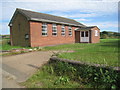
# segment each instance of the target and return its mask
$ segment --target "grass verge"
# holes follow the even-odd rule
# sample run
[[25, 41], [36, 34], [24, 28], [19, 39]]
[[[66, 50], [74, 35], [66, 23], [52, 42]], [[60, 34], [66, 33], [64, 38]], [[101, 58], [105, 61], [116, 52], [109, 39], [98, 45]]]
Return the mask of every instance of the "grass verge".
[[62, 62], [51, 62], [48, 64], [43, 66], [42, 69], [39, 70], [30, 78], [25, 82], [21, 84], [25, 86], [28, 88], [101, 88], [116, 89], [120, 87], [119, 83], [118, 85], [120, 78], [120, 73], [118, 73], [112, 70], [110, 70], [99, 68], [95, 68], [87, 66], [82, 66], [74, 65]]
[[120, 41], [119, 39], [101, 39], [101, 41], [102, 42], [93, 44], [89, 43], [91, 44], [87, 43], [80, 43], [70, 44], [62, 45], [47, 47], [45, 47], [45, 50], [65, 50], [67, 51], [72, 50], [76, 52], [70, 52], [72, 53], [66, 52], [58, 54], [58, 57], [61, 58], [67, 59], [80, 61], [92, 63], [103, 64], [105, 64], [109, 66], [120, 66], [119, 63], [118, 57], [119, 55], [119, 46], [118, 44]]

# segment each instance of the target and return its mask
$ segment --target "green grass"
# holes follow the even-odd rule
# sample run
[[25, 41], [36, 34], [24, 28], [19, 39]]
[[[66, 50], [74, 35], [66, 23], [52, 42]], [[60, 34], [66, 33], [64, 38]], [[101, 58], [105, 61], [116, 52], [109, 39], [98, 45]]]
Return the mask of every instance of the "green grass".
[[[62, 53], [57, 56], [60, 58], [62, 58], [67, 59], [80, 61], [92, 63], [102, 64], [106, 64], [110, 66], [120, 66], [118, 62], [118, 51], [119, 47], [118, 46], [118, 41], [120, 40], [116, 39], [101, 39], [101, 42], [99, 43], [94, 44], [88, 43], [76, 43], [72, 44], [58, 45], [56, 46], [44, 47], [44, 50], [66, 50], [64, 51], [70, 50], [74, 50], [75, 52], [69, 53], [65, 52], [67, 53]], [[15, 46], [11, 46], [8, 44], [6, 43], [10, 40], [8, 39], [3, 39], [0, 43], [1, 44], [3, 45], [0, 46], [0, 50], [9, 50], [19, 48], [24, 48], [28, 49], [32, 47], [27, 47]]]
[[2, 39], [0, 42], [0, 50], [9, 50], [13, 49], [22, 48], [30, 49], [32, 47], [28, 47], [16, 46], [10, 46], [12, 45], [8, 44], [8, 41], [10, 41], [9, 37], [8, 39]]
[[62, 58], [67, 59], [80, 61], [92, 63], [102, 64], [106, 64], [110, 66], [120, 66], [118, 62], [118, 41], [120, 40], [116, 39], [101, 39], [101, 42], [99, 43], [94, 44], [84, 43], [80, 43], [70, 44], [62, 45], [47, 47], [44, 48], [47, 50], [74, 50], [75, 52], [69, 53], [65, 52], [67, 53], [62, 53], [57, 56], [60, 58]]
[[[85, 62], [96, 63], [105, 64], [113, 66], [117, 66], [118, 64], [118, 39], [102, 39], [100, 43], [94, 44], [85, 44], [81, 43], [71, 44], [62, 45], [47, 47], [43, 48], [46, 50], [73, 50], [76, 52], [68, 53], [62, 53], [58, 55], [58, 57], [73, 60], [77, 60]], [[77, 77], [75, 80], [69, 77], [70, 76], [75, 77], [73, 76], [77, 75], [76, 73], [80, 73], [80, 71], [81, 71], [83, 76], [88, 75], [88, 76], [91, 75], [86, 72], [90, 72], [91, 72], [91, 68], [90, 71], [89, 70], [89, 68], [84, 69], [82, 69], [86, 71], [82, 72], [82, 71], [83, 70], [77, 71], [75, 69], [74, 73], [75, 71], [77, 72], [73, 74], [69, 74], [72, 71], [69, 71], [69, 68], [65, 63], [65, 65], [57, 64], [56, 63], [52, 65], [54, 66], [55, 64], [56, 66], [53, 70], [53, 68], [50, 63], [50, 66], [49, 64], [42, 67], [42, 69], [38, 70], [33, 76], [29, 78], [26, 82], [22, 83], [22, 85], [26, 86], [28, 88], [92, 88], [96, 85], [92, 85], [92, 83], [88, 83], [87, 84], [86, 79], [80, 78], [80, 80], [76, 79], [79, 77], [75, 76]], [[66, 84], [60, 83], [55, 84], [58, 82], [61, 76], [64, 77], [68, 77], [69, 78], [69, 82], [65, 83]], [[63, 72], [61, 75], [56, 75], [59, 73], [60, 73]], [[96, 75], [97, 72], [95, 73], [92, 73], [94, 77], [94, 74]], [[65, 75], [63, 75], [64, 72], [64, 74], [68, 73], [68, 74], [67, 76]], [[66, 78], [63, 78], [63, 81], [60, 82], [63, 82], [64, 80]], [[72, 70], [75, 68], [71, 68]], [[68, 71], [67, 68], [67, 66], [68, 67]], [[57, 69], [59, 68], [60, 70]], [[94, 69], [93, 72], [95, 71]], [[65, 73], [64, 71], [65, 69]], [[50, 71], [52, 72], [49, 72]]]
[[28, 88], [81, 88], [85, 87], [81, 82], [81, 84], [77, 82], [70, 80], [69, 82], [65, 83], [66, 84], [60, 83], [56, 84], [57, 81], [59, 80], [60, 76], [57, 76], [53, 74], [51, 74], [46, 71], [42, 70], [38, 70], [33, 76], [26, 81], [27, 82], [21, 83], [21, 84]]

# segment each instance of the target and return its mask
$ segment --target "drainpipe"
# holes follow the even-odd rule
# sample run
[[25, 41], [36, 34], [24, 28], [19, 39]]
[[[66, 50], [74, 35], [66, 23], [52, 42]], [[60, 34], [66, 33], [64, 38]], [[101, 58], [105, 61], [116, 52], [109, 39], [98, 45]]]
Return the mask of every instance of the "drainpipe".
[[12, 34], [12, 24], [10, 24], [10, 41], [12, 47], [13, 45]]

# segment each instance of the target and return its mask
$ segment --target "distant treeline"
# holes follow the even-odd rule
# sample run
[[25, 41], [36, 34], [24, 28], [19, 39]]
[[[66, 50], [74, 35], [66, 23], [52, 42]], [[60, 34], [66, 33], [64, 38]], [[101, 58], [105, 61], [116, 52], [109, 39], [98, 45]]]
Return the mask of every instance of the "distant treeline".
[[4, 39], [9, 39], [10, 37], [10, 35], [0, 35], [1, 38]]
[[120, 33], [116, 32], [103, 31], [99, 33], [101, 34], [100, 35], [101, 39], [114, 38], [120, 38]]

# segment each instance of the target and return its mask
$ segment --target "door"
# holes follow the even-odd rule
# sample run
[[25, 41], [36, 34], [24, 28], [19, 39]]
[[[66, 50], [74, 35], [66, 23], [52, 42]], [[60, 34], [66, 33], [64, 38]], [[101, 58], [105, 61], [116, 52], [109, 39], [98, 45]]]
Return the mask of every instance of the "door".
[[81, 31], [80, 34], [80, 42], [89, 42], [89, 31]]

